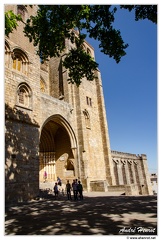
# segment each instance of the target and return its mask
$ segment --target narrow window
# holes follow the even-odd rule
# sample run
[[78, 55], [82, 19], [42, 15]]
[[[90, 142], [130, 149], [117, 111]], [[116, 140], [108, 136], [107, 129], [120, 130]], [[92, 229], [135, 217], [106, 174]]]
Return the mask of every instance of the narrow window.
[[87, 48], [87, 55], [88, 53], [91, 57], [91, 52], [89, 48]]
[[89, 105], [92, 106], [92, 101], [90, 97], [89, 100]]
[[12, 68], [16, 70], [25, 74], [26, 76], [28, 73], [28, 68], [29, 62], [27, 57], [25, 53], [19, 49], [14, 49], [12, 56], [13, 60], [12, 64]]
[[24, 89], [20, 89], [19, 96], [19, 102], [20, 104], [24, 104], [24, 97], [25, 93]]
[[19, 57], [15, 57], [15, 59], [13, 61], [13, 68], [18, 71], [21, 71], [22, 69], [22, 61]]
[[86, 99], [87, 105], [92, 107], [92, 99], [88, 97], [86, 97]]
[[31, 91], [29, 87], [24, 83], [23, 83], [19, 85], [17, 92], [17, 105], [21, 107], [30, 108], [31, 108]]
[[91, 129], [90, 122], [90, 117], [88, 111], [85, 109], [83, 112], [85, 119], [85, 124], [87, 129]]
[[86, 99], [87, 105], [89, 105], [89, 98], [87, 96]]
[[25, 20], [25, 13], [27, 13], [27, 10], [25, 6], [23, 5], [17, 5], [17, 14], [20, 14], [23, 20]]
[[41, 78], [40, 81], [40, 88], [41, 92], [45, 92], [45, 84], [43, 80]]

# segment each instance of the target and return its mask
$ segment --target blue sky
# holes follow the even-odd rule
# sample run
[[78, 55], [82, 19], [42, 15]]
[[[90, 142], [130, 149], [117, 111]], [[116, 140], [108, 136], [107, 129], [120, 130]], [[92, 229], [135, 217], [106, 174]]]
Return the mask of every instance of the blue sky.
[[112, 59], [100, 52], [97, 41], [87, 38], [87, 41], [94, 47], [96, 60], [99, 64], [99, 68], [101, 72], [107, 116], [109, 131], [111, 149], [114, 150], [136, 154], [147, 154], [149, 172], [157, 172], [158, 167], [157, 150], [157, 26], [148, 20], [134, 21], [134, 13], [130, 13], [126, 10], [119, 10], [116, 16], [115, 24], [116, 28], [120, 30], [124, 41], [129, 44], [127, 50], [127, 55], [122, 58], [120, 63], [118, 64]]

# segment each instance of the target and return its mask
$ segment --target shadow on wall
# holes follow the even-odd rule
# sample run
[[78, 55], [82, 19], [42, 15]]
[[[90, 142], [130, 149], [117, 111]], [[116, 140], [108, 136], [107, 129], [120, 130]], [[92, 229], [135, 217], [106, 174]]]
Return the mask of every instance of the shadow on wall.
[[5, 235], [157, 235], [157, 200], [155, 196], [122, 196], [118, 197], [109, 196], [107, 197], [84, 197], [83, 201], [67, 201], [67, 197], [58, 200], [54, 200], [54, 197], [24, 204], [20, 203], [16, 206], [11, 206], [6, 208], [6, 221], [5, 225], [6, 231]]
[[39, 161], [38, 157], [39, 143], [39, 127], [38, 123], [30, 118], [29, 114], [15, 108], [11, 108], [7, 103], [5, 106], [5, 201], [8, 202], [19, 201], [23, 201], [31, 199], [38, 194], [39, 188]]

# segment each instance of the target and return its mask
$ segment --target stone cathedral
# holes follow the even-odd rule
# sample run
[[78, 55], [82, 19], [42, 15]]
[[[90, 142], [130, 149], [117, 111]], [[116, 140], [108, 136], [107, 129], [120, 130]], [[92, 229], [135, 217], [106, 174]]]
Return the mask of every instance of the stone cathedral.
[[[44, 173], [47, 172], [47, 182], [55, 182], [58, 175], [65, 184], [67, 180], [80, 179], [85, 191], [99, 191], [116, 192], [123, 192], [127, 195], [151, 195], [152, 191], [147, 164], [147, 158], [145, 154], [138, 155], [110, 150], [110, 143], [102, 85], [101, 76], [99, 70], [96, 73], [97, 79], [91, 82], [85, 79], [82, 80], [82, 84], [78, 87], [73, 84], [67, 84], [68, 72], [62, 65], [62, 58], [52, 58], [47, 62], [41, 65], [39, 57], [36, 53], [36, 49], [23, 34], [23, 25], [19, 24], [19, 27], [5, 39], [5, 146], [5, 198], [6, 202], [15, 201], [23, 201], [32, 199], [39, 194], [39, 185], [43, 180]], [[24, 20], [32, 14], [35, 9], [21, 5], [5, 5], [5, 11], [13, 9], [14, 13], [20, 13]], [[86, 41], [84, 45], [85, 50], [94, 57], [94, 48]], [[66, 39], [66, 52], [71, 46], [71, 42]]]

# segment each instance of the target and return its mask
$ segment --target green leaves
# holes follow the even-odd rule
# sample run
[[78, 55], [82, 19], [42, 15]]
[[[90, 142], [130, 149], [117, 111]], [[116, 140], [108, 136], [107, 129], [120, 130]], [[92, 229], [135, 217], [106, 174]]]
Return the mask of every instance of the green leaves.
[[28, 20], [24, 29], [25, 36], [27, 36], [31, 42], [32, 41], [33, 41], [33, 45], [38, 46], [38, 53], [43, 61], [48, 59], [49, 57], [53, 57], [60, 56], [60, 53], [64, 51], [65, 47], [65, 39], [68, 38], [72, 40], [73, 40], [74, 36], [74, 35], [70, 33], [72, 28], [76, 26], [73, 23], [73, 19], [69, 11], [68, 7], [51, 5], [53, 6], [40, 5], [37, 14], [34, 18], [33, 16]]
[[[89, 82], [96, 78], [94, 73], [98, 66], [98, 65], [88, 53], [84, 51], [82, 46], [88, 34], [90, 38], [93, 38], [99, 41], [99, 47], [103, 53], [114, 59], [118, 63], [120, 62], [122, 57], [126, 54], [126, 49], [129, 45], [124, 43], [120, 31], [114, 28], [115, 15], [117, 8], [111, 5], [38, 5], [37, 15], [30, 17], [26, 22], [24, 29], [25, 34], [34, 45], [38, 47], [37, 53], [40, 57], [42, 61], [45, 61], [52, 57], [58, 57], [65, 54], [65, 40], [69, 39], [72, 44], [68, 50], [68, 54], [64, 57], [63, 64], [65, 68], [69, 70], [69, 77], [68, 82], [75, 83], [78, 87], [81, 82], [85, 76]], [[144, 19], [146, 18], [155, 23], [157, 22], [157, 5], [121, 5], [120, 8], [124, 8], [130, 11], [135, 10], [135, 20]], [[5, 33], [7, 36], [18, 26], [17, 21], [21, 21], [21, 17], [16, 15], [11, 11], [5, 13]], [[78, 31], [78, 35], [72, 30], [77, 29]]]
[[122, 38], [119, 30], [114, 29], [113, 24], [115, 19], [114, 15], [117, 10], [117, 8], [110, 5], [102, 6], [104, 5], [94, 5], [92, 8], [90, 20], [93, 22], [92, 26], [88, 29], [86, 30], [89, 32], [89, 36], [92, 38], [96, 39], [100, 42], [99, 47], [103, 53], [107, 55], [111, 58], [112, 57], [118, 64], [120, 61], [122, 56], [126, 55], [125, 49], [128, 47], [128, 44], [125, 44]]
[[88, 79], [86, 80], [93, 81], [95, 78], [95, 71], [97, 70], [98, 64], [94, 61], [90, 55], [85, 52], [82, 48], [77, 48], [75, 49], [71, 49], [67, 56], [66, 57], [63, 62], [63, 66], [67, 69], [69, 70], [69, 80], [68, 78], [69, 83], [76, 84], [78, 87], [81, 83], [81, 80], [85, 77]]
[[140, 20], [147, 19], [151, 21], [156, 24], [157, 22], [157, 5], [121, 5], [120, 8], [128, 9], [130, 11], [135, 10], [135, 19], [136, 21]]
[[29, 18], [24, 29], [24, 33], [35, 46], [38, 46], [38, 53], [42, 61], [45, 61], [52, 57], [60, 56], [65, 50], [65, 39], [68, 39], [72, 42], [73, 46], [65, 57], [63, 61], [64, 66], [69, 72], [69, 83], [76, 83], [77, 87], [81, 83], [81, 79], [85, 77], [91, 82], [95, 77], [94, 72], [97, 69], [98, 65], [91, 57], [91, 56], [84, 51], [82, 47], [85, 39], [87, 35], [81, 33], [77, 36], [75, 32], [71, 30], [76, 28], [80, 30], [86, 26], [86, 21], [82, 22], [83, 19], [87, 18], [90, 10], [89, 6], [79, 5], [73, 6], [51, 5], [53, 6], [40, 5], [36, 16]]
[[[124, 44], [119, 31], [113, 29], [114, 15], [116, 11], [116, 7], [112, 8], [111, 5], [40, 5], [36, 16], [32, 17], [28, 20], [24, 29], [24, 33], [35, 46], [38, 46], [38, 53], [42, 61], [48, 60], [49, 57], [61, 56], [59, 55], [65, 51], [65, 39], [69, 39], [73, 45], [69, 51], [68, 55], [64, 58], [63, 65], [69, 72], [69, 82], [78, 84], [77, 86], [81, 83], [81, 79], [84, 77], [91, 81], [95, 78], [94, 71], [97, 69], [98, 65], [82, 48], [83, 43], [88, 33], [91, 38], [97, 39], [100, 42], [99, 47], [103, 53], [104, 53], [115, 59], [117, 63], [120, 61], [121, 57], [126, 54], [124, 50], [126, 49], [128, 45]], [[77, 37], [71, 29], [78, 29], [79, 33]], [[83, 34], [82, 31], [87, 32], [87, 34]]]
[[5, 35], [8, 36], [9, 36], [9, 33], [13, 32], [13, 30], [17, 28], [18, 24], [18, 21], [22, 21], [22, 19], [20, 15], [15, 15], [11, 9], [10, 11], [6, 12], [5, 13]]

